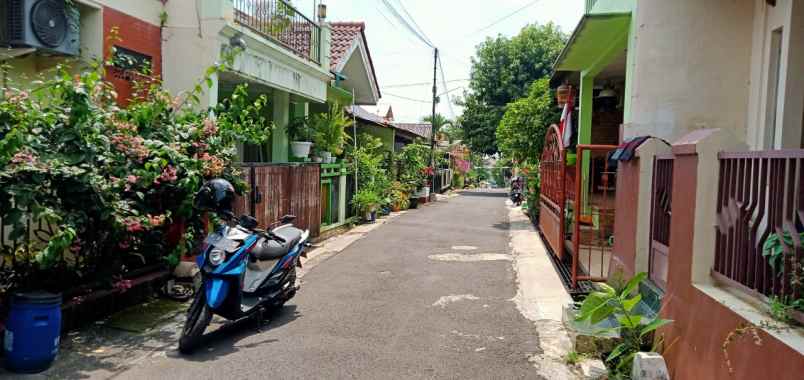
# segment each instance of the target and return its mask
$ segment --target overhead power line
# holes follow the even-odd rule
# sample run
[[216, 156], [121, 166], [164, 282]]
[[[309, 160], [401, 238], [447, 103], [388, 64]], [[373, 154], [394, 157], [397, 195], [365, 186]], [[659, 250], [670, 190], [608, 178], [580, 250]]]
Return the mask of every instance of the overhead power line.
[[[422, 103], [431, 104], [433, 100], [418, 99], [406, 96], [390, 93], [387, 91], [383, 91], [383, 95], [389, 95], [389, 96], [407, 100]], [[461, 89], [465, 88], [465, 86], [461, 86], [439, 93], [438, 92], [438, 96], [442, 96], [455, 91]]]
[[[382, 86], [380, 87], [384, 89], [387, 88], [393, 88], [412, 87], [430, 85], [432, 85], [432, 82], [419, 82], [415, 83], [396, 84], [390, 85]], [[464, 79], [458, 79], [446, 81], [446, 83], [460, 82], [464, 81], [468, 81], [471, 79], [468, 78]]]
[[397, 0], [397, 1], [402, 9], [402, 10], [408, 17], [421, 35], [428, 41], [429, 41], [431, 46], [435, 46], [434, 45], [427, 35], [426, 35], [421, 27], [416, 23], [415, 19], [408, 11], [401, 0]]
[[449, 96], [449, 91], [447, 91], [447, 83], [446, 78], [443, 67], [442, 61], [440, 58], [438, 61], [439, 70], [441, 75], [442, 85], [446, 92], [442, 93], [446, 96], [447, 103], [451, 118], [454, 120], [456, 116], [452, 106], [452, 102]]
[[503, 21], [534, 5], [542, 0], [533, 0], [516, 10], [496, 20], [490, 24], [471, 33], [469, 35], [475, 34], [483, 31], [487, 30]]
[[400, 95], [395, 94], [387, 92], [388, 91], [383, 91], [383, 94], [398, 98], [416, 102], [424, 103], [429, 104], [433, 102], [431, 100], [427, 100], [417, 99]]
[[420, 33], [397, 11], [395, 7], [386, 0], [381, 0], [382, 2], [389, 11], [401, 24], [403, 26], [423, 43], [432, 48], [434, 48], [433, 44], [424, 36]]
[[448, 94], [460, 89], [464, 89], [467, 87], [463, 86], [459, 86], [459, 87], [454, 88], [443, 92], [439, 94], [439, 96]]

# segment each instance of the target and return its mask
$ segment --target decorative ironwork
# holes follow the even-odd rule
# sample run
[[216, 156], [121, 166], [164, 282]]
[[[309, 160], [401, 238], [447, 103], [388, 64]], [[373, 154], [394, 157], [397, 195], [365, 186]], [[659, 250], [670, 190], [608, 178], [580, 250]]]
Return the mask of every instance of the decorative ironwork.
[[545, 143], [540, 162], [540, 184], [541, 188], [539, 222], [539, 226], [552, 252], [560, 259], [564, 257], [564, 250], [566, 217], [567, 189], [574, 184], [567, 182], [570, 178], [568, 175], [569, 169], [566, 165], [566, 151], [563, 145], [560, 132], [558, 126], [552, 124], [545, 135]]
[[[723, 153], [719, 155], [720, 171], [717, 204], [717, 220], [715, 254], [713, 275], [758, 296], [800, 296], [793, 284], [793, 280], [799, 281], [804, 274], [801, 266], [804, 261], [804, 245], [799, 237], [804, 227], [804, 150], [775, 150], [765, 151]], [[774, 234], [783, 244], [783, 255], [780, 267], [774, 270], [767, 257], [763, 255], [763, 245]]]

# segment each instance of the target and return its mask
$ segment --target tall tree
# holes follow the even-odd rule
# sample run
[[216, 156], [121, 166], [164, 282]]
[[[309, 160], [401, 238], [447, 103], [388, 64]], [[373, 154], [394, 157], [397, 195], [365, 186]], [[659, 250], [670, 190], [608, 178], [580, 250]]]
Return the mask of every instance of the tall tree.
[[556, 107], [555, 98], [549, 87], [549, 78], [543, 78], [534, 82], [531, 86], [529, 95], [513, 102], [508, 105], [496, 131], [496, 136], [498, 147], [503, 156], [521, 162], [529, 160], [533, 162], [538, 161], [543, 147], [545, 134], [548, 126], [559, 121], [560, 117], [560, 110]]
[[422, 119], [423, 122], [426, 122], [431, 124], [435, 133], [438, 133], [443, 127], [448, 126], [452, 126], [453, 122], [442, 115], [436, 112], [434, 119], [433, 116], [427, 116]]
[[472, 67], [470, 76], [469, 91], [465, 92], [461, 103], [465, 108], [460, 120], [468, 144], [474, 151], [491, 154], [499, 151], [495, 139], [495, 133], [509, 103], [526, 96], [532, 82], [550, 75], [553, 65], [568, 37], [553, 23], [542, 25], [529, 25], [522, 29], [518, 35], [510, 38], [499, 35], [495, 38], [488, 38], [478, 46], [475, 57], [472, 58]]

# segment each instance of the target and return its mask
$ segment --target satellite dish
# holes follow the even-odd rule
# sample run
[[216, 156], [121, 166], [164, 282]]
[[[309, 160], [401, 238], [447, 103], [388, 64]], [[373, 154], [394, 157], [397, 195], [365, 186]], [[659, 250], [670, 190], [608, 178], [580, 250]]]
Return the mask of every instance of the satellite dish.
[[32, 6], [30, 21], [31, 19], [32, 30], [35, 36], [40, 40], [42, 44], [48, 47], [53, 48], [59, 47], [64, 41], [67, 36], [68, 28], [68, 21], [63, 1], [51, 0], [40, 0]]

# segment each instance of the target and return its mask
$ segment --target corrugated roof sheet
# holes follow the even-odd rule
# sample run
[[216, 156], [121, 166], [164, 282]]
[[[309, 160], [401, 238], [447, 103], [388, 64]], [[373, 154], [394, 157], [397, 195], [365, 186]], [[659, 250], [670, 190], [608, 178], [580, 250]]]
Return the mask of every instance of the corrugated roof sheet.
[[395, 128], [403, 130], [427, 139], [429, 139], [431, 136], [432, 127], [430, 123], [391, 123]]

